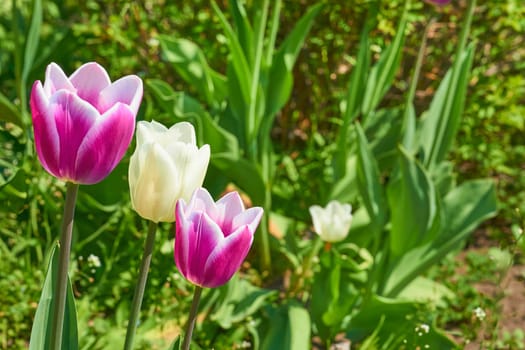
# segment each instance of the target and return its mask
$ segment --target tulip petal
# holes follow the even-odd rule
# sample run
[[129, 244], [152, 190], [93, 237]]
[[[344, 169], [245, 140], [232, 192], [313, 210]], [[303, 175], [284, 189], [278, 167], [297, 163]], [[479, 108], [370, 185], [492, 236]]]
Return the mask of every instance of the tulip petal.
[[60, 177], [65, 180], [71, 180], [76, 182], [77, 176], [75, 169], [75, 163], [79, 148], [84, 138], [96, 121], [100, 116], [96, 109], [88, 103], [82, 100], [75, 94], [65, 90], [60, 90], [52, 96], [48, 109], [50, 115], [50, 119], [54, 117], [60, 142], [59, 167], [61, 173]]
[[321, 221], [323, 216], [324, 216], [323, 208], [317, 205], [312, 205], [309, 209], [312, 219], [315, 232], [319, 234], [324, 231], [323, 230], [323, 226]]
[[263, 213], [263, 209], [260, 207], [252, 207], [241, 213], [233, 218], [232, 226], [233, 230], [235, 230], [240, 227], [246, 225], [248, 226], [252, 233], [254, 233], [262, 217]]
[[234, 231], [233, 222], [233, 218], [244, 211], [244, 205], [240, 196], [237, 192], [229, 192], [217, 201], [216, 208], [213, 212], [209, 213], [215, 222], [217, 222], [220, 226], [226, 237]]
[[91, 184], [99, 182], [111, 172], [124, 155], [131, 141], [135, 126], [135, 115], [128, 105], [118, 103], [101, 116], [85, 136], [79, 148], [77, 158], [75, 164], [78, 182], [84, 184]]
[[100, 92], [96, 106], [100, 113], [104, 113], [115, 104], [118, 102], [128, 105], [135, 114], [138, 112], [143, 92], [142, 81], [139, 77], [132, 75], [126, 76], [114, 82], [105, 88]]
[[179, 122], [170, 127], [164, 137], [166, 141], [172, 141], [174, 140], [188, 144], [196, 145], [196, 139], [195, 130], [192, 124], [188, 122]]
[[199, 188], [202, 186], [206, 173], [210, 158], [210, 149], [209, 145], [205, 145], [195, 153], [188, 155], [186, 166], [181, 175], [181, 189], [180, 198], [184, 198], [185, 200], [189, 200], [195, 188]]
[[110, 78], [104, 68], [95, 62], [91, 62], [83, 65], [76, 70], [71, 76], [69, 80], [77, 90], [77, 93], [79, 97], [88, 102], [94, 106], [97, 106], [99, 95], [100, 92], [111, 84]]
[[30, 105], [34, 130], [35, 145], [39, 160], [45, 169], [56, 177], [59, 173], [59, 150], [60, 145], [58, 133], [56, 127], [54, 116], [48, 110], [49, 101], [45, 93], [40, 81], [36, 81], [33, 85], [30, 98]]
[[177, 226], [175, 244], [175, 250], [176, 264], [183, 275], [189, 280], [199, 285], [204, 285], [203, 272], [206, 261], [214, 249], [224, 237], [218, 225], [203, 212], [194, 212], [187, 218], [181, 220], [177, 217], [176, 224]]
[[240, 267], [247, 255], [253, 242], [253, 234], [247, 226], [240, 230], [220, 241], [208, 258], [204, 267], [203, 279], [206, 287], [214, 288], [222, 285], [229, 281], [233, 275]]
[[47, 95], [50, 96], [58, 90], [63, 89], [73, 92], [77, 91], [73, 85], [72, 85], [68, 78], [63, 71], [60, 66], [55, 63], [50, 63], [46, 69], [45, 80], [44, 85], [44, 89]]
[[[175, 206], [177, 197], [171, 196], [178, 188], [172, 177], [176, 170], [174, 166], [171, 162], [169, 156], [162, 147], [155, 143], [148, 143], [137, 149], [130, 161], [129, 176], [130, 190], [133, 192], [131, 196], [132, 206], [141, 216], [155, 222], [173, 222], [175, 219]], [[147, 171], [141, 171], [141, 169], [147, 169]]]
[[168, 129], [162, 124], [155, 121], [148, 122], [144, 121], [139, 121], [137, 124], [137, 148], [149, 142], [157, 142], [160, 136], [164, 134]]
[[211, 217], [210, 213], [215, 209], [215, 203], [213, 199], [207, 190], [203, 188], [197, 188], [192, 196], [187, 208], [186, 211], [187, 215], [193, 211], [202, 211], [207, 213]]

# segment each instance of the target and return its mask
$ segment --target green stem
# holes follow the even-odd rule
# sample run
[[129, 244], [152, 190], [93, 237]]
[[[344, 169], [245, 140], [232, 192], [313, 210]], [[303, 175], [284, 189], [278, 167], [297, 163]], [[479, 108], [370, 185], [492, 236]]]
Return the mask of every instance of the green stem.
[[203, 288], [199, 286], [195, 286], [194, 296], [191, 307], [190, 312], [189, 318], [187, 322], [183, 345], [182, 350], [189, 350], [191, 342], [192, 335], [198, 311], [198, 306], [200, 298]]
[[157, 226], [157, 223], [150, 221], [140, 269], [139, 276], [132, 303], [132, 308], [127, 328], [124, 349], [128, 350], [132, 349], [134, 337], [135, 335], [142, 302], [145, 288], [154, 245]]
[[62, 335], [64, 319], [66, 298], [69, 259], [71, 248], [72, 234], [75, 206], [79, 185], [68, 182], [67, 185], [63, 218], [60, 241], [58, 274], [57, 279], [57, 283], [54, 295], [55, 301], [52, 327], [51, 350], [60, 350], [62, 343]]

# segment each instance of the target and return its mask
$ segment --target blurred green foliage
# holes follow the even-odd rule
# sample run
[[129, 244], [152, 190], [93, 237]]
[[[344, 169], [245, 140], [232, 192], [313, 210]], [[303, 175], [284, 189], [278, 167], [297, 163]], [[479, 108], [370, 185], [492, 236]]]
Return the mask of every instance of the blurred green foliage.
[[[193, 89], [181, 80], [170, 64], [161, 60], [159, 34], [187, 38], [205, 49], [207, 60], [217, 67], [225, 67], [225, 39], [208, 1], [177, 2], [146, 0], [140, 2], [51, 0], [43, 2], [43, 18], [38, 52], [28, 74], [26, 86], [17, 87], [17, 75], [20, 71], [20, 46], [30, 27], [33, 0], [13, 0], [0, 2], [0, 93], [19, 110], [27, 109], [20, 100], [20, 87], [27, 94], [33, 81], [44, 78], [44, 67], [53, 60], [70, 73], [82, 63], [94, 60], [106, 67], [112, 78], [133, 73], [145, 78], [162, 78], [176, 90]], [[491, 177], [497, 180], [502, 213], [486, 227], [492, 235], [508, 242], [512, 241], [511, 227], [516, 209], [525, 213], [524, 147], [522, 136], [525, 126], [525, 11], [520, 0], [480, 2], [472, 25], [476, 48], [466, 107], [451, 160], [463, 179]], [[319, 191], [330, 172], [330, 155], [333, 150], [327, 147], [340, 125], [340, 106], [358, 50], [359, 37], [368, 4], [368, 0], [326, 0], [301, 52], [294, 70], [294, 88], [290, 100], [275, 120], [272, 135], [275, 151], [282, 156], [277, 168], [278, 193], [296, 206], [292, 215], [307, 221], [307, 207], [320, 202], [328, 195]], [[3, 204], [0, 216], [0, 349], [26, 348], [42, 283], [49, 249], [58, 232], [62, 210], [63, 186], [42, 170], [31, 151], [30, 130], [10, 123], [0, 122], [0, 198]], [[146, 227], [129, 208], [126, 177], [127, 160], [101, 185], [82, 188], [79, 200], [73, 257], [72, 278], [81, 323], [90, 327], [80, 332], [84, 348], [111, 348], [119, 345], [122, 339], [134, 285], [133, 271], [137, 270]], [[421, 39], [420, 33], [432, 20], [427, 52], [414, 103], [417, 111], [427, 106], [450, 63], [457, 37], [458, 19], [464, 11], [466, 1], [454, 1], [452, 5], [437, 8], [421, 1], [413, 1], [403, 61], [394, 86], [382, 102], [386, 107], [399, 104], [408, 88], [408, 79]], [[170, 247], [164, 243], [173, 236], [172, 228], [168, 225], [160, 227], [148, 285], [142, 311], [146, 317], [139, 335], [169, 343], [179, 331], [175, 325], [163, 324], [159, 329], [157, 321], [168, 319], [181, 322], [188, 309], [191, 290], [174, 268]], [[393, 38], [403, 0], [381, 1], [377, 28], [370, 34], [375, 58]], [[277, 43], [292, 28], [313, 0], [284, 1]], [[154, 118], [161, 113], [147, 90], [139, 118]], [[279, 309], [263, 310], [267, 320], [295, 310], [295, 305], [284, 305]], [[241, 340], [245, 334], [254, 334], [253, 324], [246, 323], [237, 335], [230, 329], [228, 335]], [[103, 265], [95, 269], [86, 262], [90, 253], [99, 256]], [[138, 348], [153, 348], [149, 340], [138, 338]], [[218, 3], [222, 9], [228, 4], [225, 0]], [[223, 339], [217, 330], [217, 344]]]

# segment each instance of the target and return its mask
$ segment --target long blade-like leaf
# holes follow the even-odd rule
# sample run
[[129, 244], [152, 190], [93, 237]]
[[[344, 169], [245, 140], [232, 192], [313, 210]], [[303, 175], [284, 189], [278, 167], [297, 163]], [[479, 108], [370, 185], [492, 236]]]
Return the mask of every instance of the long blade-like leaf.
[[380, 176], [377, 164], [368, 146], [365, 134], [359, 124], [356, 124], [356, 129], [358, 142], [357, 163], [357, 179], [360, 193], [363, 199], [364, 203], [375, 229], [380, 230], [383, 226], [385, 222], [387, 212], [385, 195], [380, 180]]
[[241, 92], [244, 99], [247, 103], [250, 99], [250, 77], [252, 76], [249, 64], [247, 58], [244, 53], [242, 46], [235, 32], [227, 20], [225, 16], [216, 3], [212, 0], [212, 7], [217, 16], [226, 36], [230, 54], [229, 58], [234, 68], [241, 87]]
[[473, 58], [473, 45], [470, 45], [464, 53], [459, 57], [458, 62], [448, 71], [435, 94], [429, 109], [422, 120], [421, 132], [419, 138], [423, 151], [424, 161], [427, 168], [432, 169], [444, 159], [453, 142], [458, 129], [462, 114], [467, 91], [468, 80]]
[[266, 90], [266, 109], [265, 113], [266, 117], [263, 122], [273, 124], [273, 117], [284, 105], [289, 98], [293, 83], [292, 70], [300, 50], [307, 36], [315, 18], [321, 9], [323, 4], [318, 4], [309, 8], [308, 10], [298, 22], [293, 29], [288, 35], [278, 50], [274, 55], [271, 67], [269, 73], [268, 84]]
[[391, 182], [388, 187], [388, 200], [391, 212], [391, 226], [390, 243], [392, 255], [397, 257], [426, 240], [435, 232], [436, 226], [439, 222], [440, 211], [437, 198], [436, 191], [429, 176], [413, 157], [408, 154], [401, 146], [400, 149], [399, 158], [400, 174], [399, 178]]
[[[58, 275], [58, 256], [59, 249], [56, 245], [53, 249], [49, 266], [34, 320], [31, 335], [29, 350], [46, 350], [50, 349], [53, 318], [54, 302], [54, 292]], [[65, 315], [63, 328], [62, 349], [77, 350], [78, 346], [77, 318], [73, 294], [70, 282], [68, 277], [68, 281], [65, 310]]]
[[377, 106], [390, 87], [397, 71], [401, 60], [402, 48], [404, 43], [407, 21], [408, 1], [407, 1], [397, 29], [396, 34], [392, 42], [381, 55], [378, 62], [374, 66], [370, 72], [367, 79], [368, 83], [363, 97], [362, 112], [364, 116], [373, 111]]
[[30, 27], [27, 36], [24, 55], [24, 61], [22, 73], [22, 81], [25, 83], [33, 64], [38, 48], [40, 34], [43, 14], [42, 5], [42, 0], [33, 0], [33, 10]]

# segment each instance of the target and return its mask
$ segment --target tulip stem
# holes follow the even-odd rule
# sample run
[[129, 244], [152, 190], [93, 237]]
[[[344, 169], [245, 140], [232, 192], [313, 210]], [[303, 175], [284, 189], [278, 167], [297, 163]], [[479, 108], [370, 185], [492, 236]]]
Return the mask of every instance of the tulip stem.
[[59, 261], [57, 282], [54, 294], [55, 303], [54, 304], [54, 310], [52, 327], [51, 350], [60, 350], [62, 343], [62, 336], [65, 312], [68, 269], [71, 247], [73, 223], [74, 219], [75, 206], [79, 185], [74, 183], [67, 182], [63, 220], [61, 230], [61, 234], [59, 242]]
[[203, 288], [199, 286], [195, 286], [195, 289], [189, 317], [187, 322], [183, 345], [182, 350], [189, 350], [191, 342], [192, 335], [198, 311], [198, 306]]
[[135, 335], [140, 312], [142, 302], [148, 274], [151, 261], [157, 226], [157, 222], [149, 221], [148, 232], [146, 240], [139, 274], [139, 278], [136, 286], [132, 303], [132, 308], [127, 328], [124, 349], [128, 350], [132, 349], [134, 337]]

